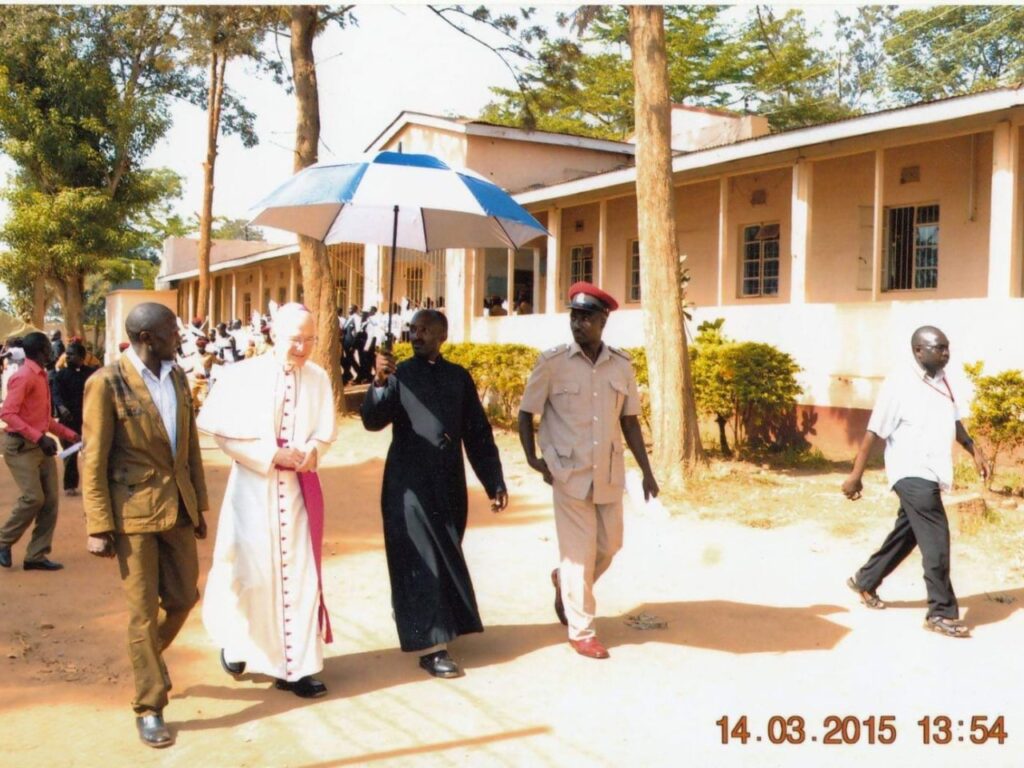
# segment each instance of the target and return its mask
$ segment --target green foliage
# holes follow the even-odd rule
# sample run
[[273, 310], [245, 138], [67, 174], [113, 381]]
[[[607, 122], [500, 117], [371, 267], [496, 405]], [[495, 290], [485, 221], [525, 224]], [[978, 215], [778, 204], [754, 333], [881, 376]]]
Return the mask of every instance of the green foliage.
[[974, 437], [981, 439], [988, 450], [990, 465], [990, 476], [994, 474], [998, 455], [1024, 445], [1024, 374], [1019, 370], [1010, 370], [987, 376], [983, 374], [984, 364], [980, 361], [973, 364], [965, 364], [963, 368], [976, 389], [971, 411], [970, 426]]
[[12, 257], [4, 259], [0, 271], [23, 302], [26, 290], [40, 276], [61, 288], [64, 296], [80, 296], [87, 275], [108, 271], [113, 260], [155, 258], [159, 225], [169, 200], [180, 193], [180, 180], [171, 171], [142, 168], [144, 159], [168, 129], [170, 100], [192, 93], [196, 82], [181, 67], [175, 66], [174, 13], [165, 8], [129, 6], [7, 6], [0, 13], [0, 143], [18, 168], [4, 193], [11, 211], [0, 235], [11, 248]]
[[518, 344], [479, 344], [467, 343], [445, 344], [444, 351], [445, 357], [469, 370], [485, 403], [491, 402], [491, 413], [498, 421], [507, 425], [514, 423], [517, 417], [518, 407], [530, 373], [536, 363], [539, 353], [535, 348]]
[[757, 445], [783, 443], [787, 436], [785, 432], [801, 389], [795, 375], [801, 370], [791, 356], [766, 343], [730, 341], [722, 332], [723, 319], [710, 323], [701, 323], [691, 353], [691, 366], [696, 404], [699, 413], [714, 418], [719, 424], [723, 452], [729, 453], [725, 435], [725, 425], [731, 423], [734, 447], [742, 447], [749, 441]]
[[[500, 424], [511, 426], [517, 419], [518, 408], [526, 383], [539, 355], [537, 350], [528, 346], [516, 344], [476, 343], [444, 343], [442, 353], [446, 359], [467, 369], [473, 377], [481, 398], [489, 407], [491, 417]], [[407, 341], [394, 344], [393, 352], [399, 362], [412, 357], [412, 347]]]
[[922, 8], [907, 8], [896, 16], [885, 46], [890, 62], [888, 71], [889, 85], [899, 104], [906, 104], [975, 92], [1021, 80], [1024, 76], [1024, 9], [1019, 6], [947, 5]]
[[821, 49], [812, 43], [813, 32], [808, 31], [803, 11], [792, 9], [777, 17], [771, 7], [758, 5], [753, 8], [730, 49], [742, 73], [741, 90], [746, 108], [767, 117], [773, 129], [780, 130], [815, 124], [849, 116], [856, 112], [839, 99], [832, 76], [835, 66], [828, 51]]
[[[571, 21], [576, 28], [586, 30], [576, 40], [569, 37], [545, 40], [521, 76], [521, 89], [492, 88], [497, 99], [485, 108], [480, 119], [503, 124], [620, 140], [626, 139], [634, 128], [632, 67], [628, 50], [628, 14], [623, 6], [584, 6]], [[719, 105], [729, 95], [720, 87], [738, 77], [738, 70], [724, 57], [729, 31], [721, 19], [724, 8], [713, 6], [666, 6], [666, 43], [672, 101]], [[563, 26], [570, 22], [569, 17], [562, 17]]]

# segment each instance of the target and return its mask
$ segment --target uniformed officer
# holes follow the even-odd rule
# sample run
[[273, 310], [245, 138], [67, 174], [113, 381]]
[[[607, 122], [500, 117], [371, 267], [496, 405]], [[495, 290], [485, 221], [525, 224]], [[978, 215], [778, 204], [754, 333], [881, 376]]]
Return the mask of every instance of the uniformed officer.
[[[626, 353], [602, 343], [602, 334], [610, 312], [619, 306], [613, 297], [588, 282], [576, 282], [569, 290], [570, 326], [574, 342], [543, 352], [528, 381], [521, 403], [518, 421], [519, 433], [528, 463], [552, 486], [561, 565], [550, 574], [555, 590], [555, 611], [561, 623], [567, 625], [570, 645], [581, 655], [593, 658], [608, 658], [608, 652], [595, 635], [593, 584], [609, 566], [622, 543], [622, 498], [624, 487], [624, 461], [622, 435], [642, 470], [645, 499], [660, 492], [648, 462], [638, 418], [640, 401], [630, 358]], [[536, 455], [533, 416], [540, 413], [539, 441], [542, 457]]]

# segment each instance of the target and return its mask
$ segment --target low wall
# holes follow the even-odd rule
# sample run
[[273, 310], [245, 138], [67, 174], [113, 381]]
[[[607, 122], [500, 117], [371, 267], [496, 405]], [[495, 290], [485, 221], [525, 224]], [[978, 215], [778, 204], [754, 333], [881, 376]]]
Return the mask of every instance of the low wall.
[[[1024, 299], [981, 299], [886, 301], [843, 304], [787, 304], [704, 307], [694, 310], [691, 334], [702, 321], [725, 318], [724, 333], [735, 340], [767, 342], [791, 354], [803, 370], [798, 377], [804, 391], [798, 402], [815, 423], [809, 441], [830, 456], [847, 456], [859, 440], [881, 382], [897, 366], [913, 364], [909, 344], [912, 331], [925, 324], [940, 327], [951, 341], [951, 358], [947, 369], [953, 393], [966, 413], [974, 392], [962, 369], [965, 362], [984, 361], [988, 374], [1024, 366]], [[469, 340], [477, 342], [523, 343], [542, 349], [571, 340], [568, 313], [472, 318]], [[641, 346], [644, 341], [641, 309], [625, 309], [610, 314], [604, 340], [615, 346]]]

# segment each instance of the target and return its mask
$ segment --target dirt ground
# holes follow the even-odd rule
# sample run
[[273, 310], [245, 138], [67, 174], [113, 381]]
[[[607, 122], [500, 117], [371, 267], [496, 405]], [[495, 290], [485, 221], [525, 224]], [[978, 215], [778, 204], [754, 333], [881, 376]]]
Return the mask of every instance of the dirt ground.
[[[126, 615], [114, 564], [85, 554], [81, 500], [64, 498], [53, 556], [67, 567], [56, 574], [21, 571], [24, 542], [15, 547], [15, 568], [0, 573], [0, 762], [5, 766], [386, 766], [695, 766], [946, 765], [1019, 766], [1024, 764], [1024, 655], [1019, 652], [1024, 634], [1024, 578], [1014, 541], [996, 548], [981, 534], [954, 536], [953, 577], [973, 639], [952, 640], [923, 631], [924, 589], [916, 553], [879, 590], [891, 607], [879, 612], [861, 607], [843, 583], [886, 534], [896, 509], [880, 471], [869, 472], [866, 497], [855, 505], [839, 497], [840, 473], [779, 471], [754, 465], [718, 464], [687, 496], [667, 502], [668, 513], [627, 507], [625, 548], [597, 588], [599, 634], [612, 651], [610, 661], [586, 660], [572, 652], [554, 615], [548, 574], [557, 561], [549, 489], [524, 464], [514, 435], [498, 436], [513, 503], [501, 515], [491, 515], [480, 487], [473, 483], [466, 550], [487, 632], [459, 639], [451, 649], [468, 673], [453, 682], [429, 678], [396, 647], [377, 503], [388, 434], [366, 434], [355, 419], [347, 419], [322, 472], [328, 505], [325, 583], [335, 631], [322, 676], [331, 692], [313, 703], [273, 689], [269, 679], [250, 675], [237, 682], [222, 671], [196, 610], [166, 657], [175, 686], [165, 715], [178, 742], [159, 753], [138, 743], [129, 706], [132, 684], [125, 643]], [[229, 468], [223, 455], [208, 445], [203, 451], [214, 508], [218, 506]], [[970, 743], [971, 717], [1002, 715], [1006, 742]], [[771, 717], [804, 717], [804, 743], [771, 744]], [[919, 719], [945, 715], [952, 721], [949, 743], [924, 745]], [[893, 716], [895, 743], [869, 745], [869, 717]], [[857, 717], [860, 727], [847, 720], [847, 744], [824, 744], [829, 715]], [[750, 739], [722, 744], [721, 717], [728, 716], [730, 729], [745, 714]], [[4, 515], [15, 494], [8, 473], [0, 468], [0, 508]], [[662, 629], [636, 629], [627, 622], [641, 612], [668, 624]], [[1010, 536], [1019, 535], [1017, 512], [1006, 510], [999, 522]], [[200, 545], [203, 574], [208, 568], [213, 538]]]

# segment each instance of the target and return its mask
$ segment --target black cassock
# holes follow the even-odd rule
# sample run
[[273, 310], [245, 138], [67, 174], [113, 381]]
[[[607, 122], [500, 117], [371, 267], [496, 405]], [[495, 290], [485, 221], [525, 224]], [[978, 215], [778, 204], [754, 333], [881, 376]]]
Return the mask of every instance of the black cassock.
[[383, 525], [395, 618], [402, 651], [416, 651], [449, 641], [462, 634], [484, 631], [461, 545], [467, 522], [467, 492], [462, 448], [489, 497], [505, 489], [498, 450], [472, 378], [467, 370], [440, 357], [433, 364], [415, 357], [400, 364], [382, 391], [368, 390], [360, 411], [365, 428], [377, 432], [392, 423], [393, 437], [385, 465], [382, 493]]

